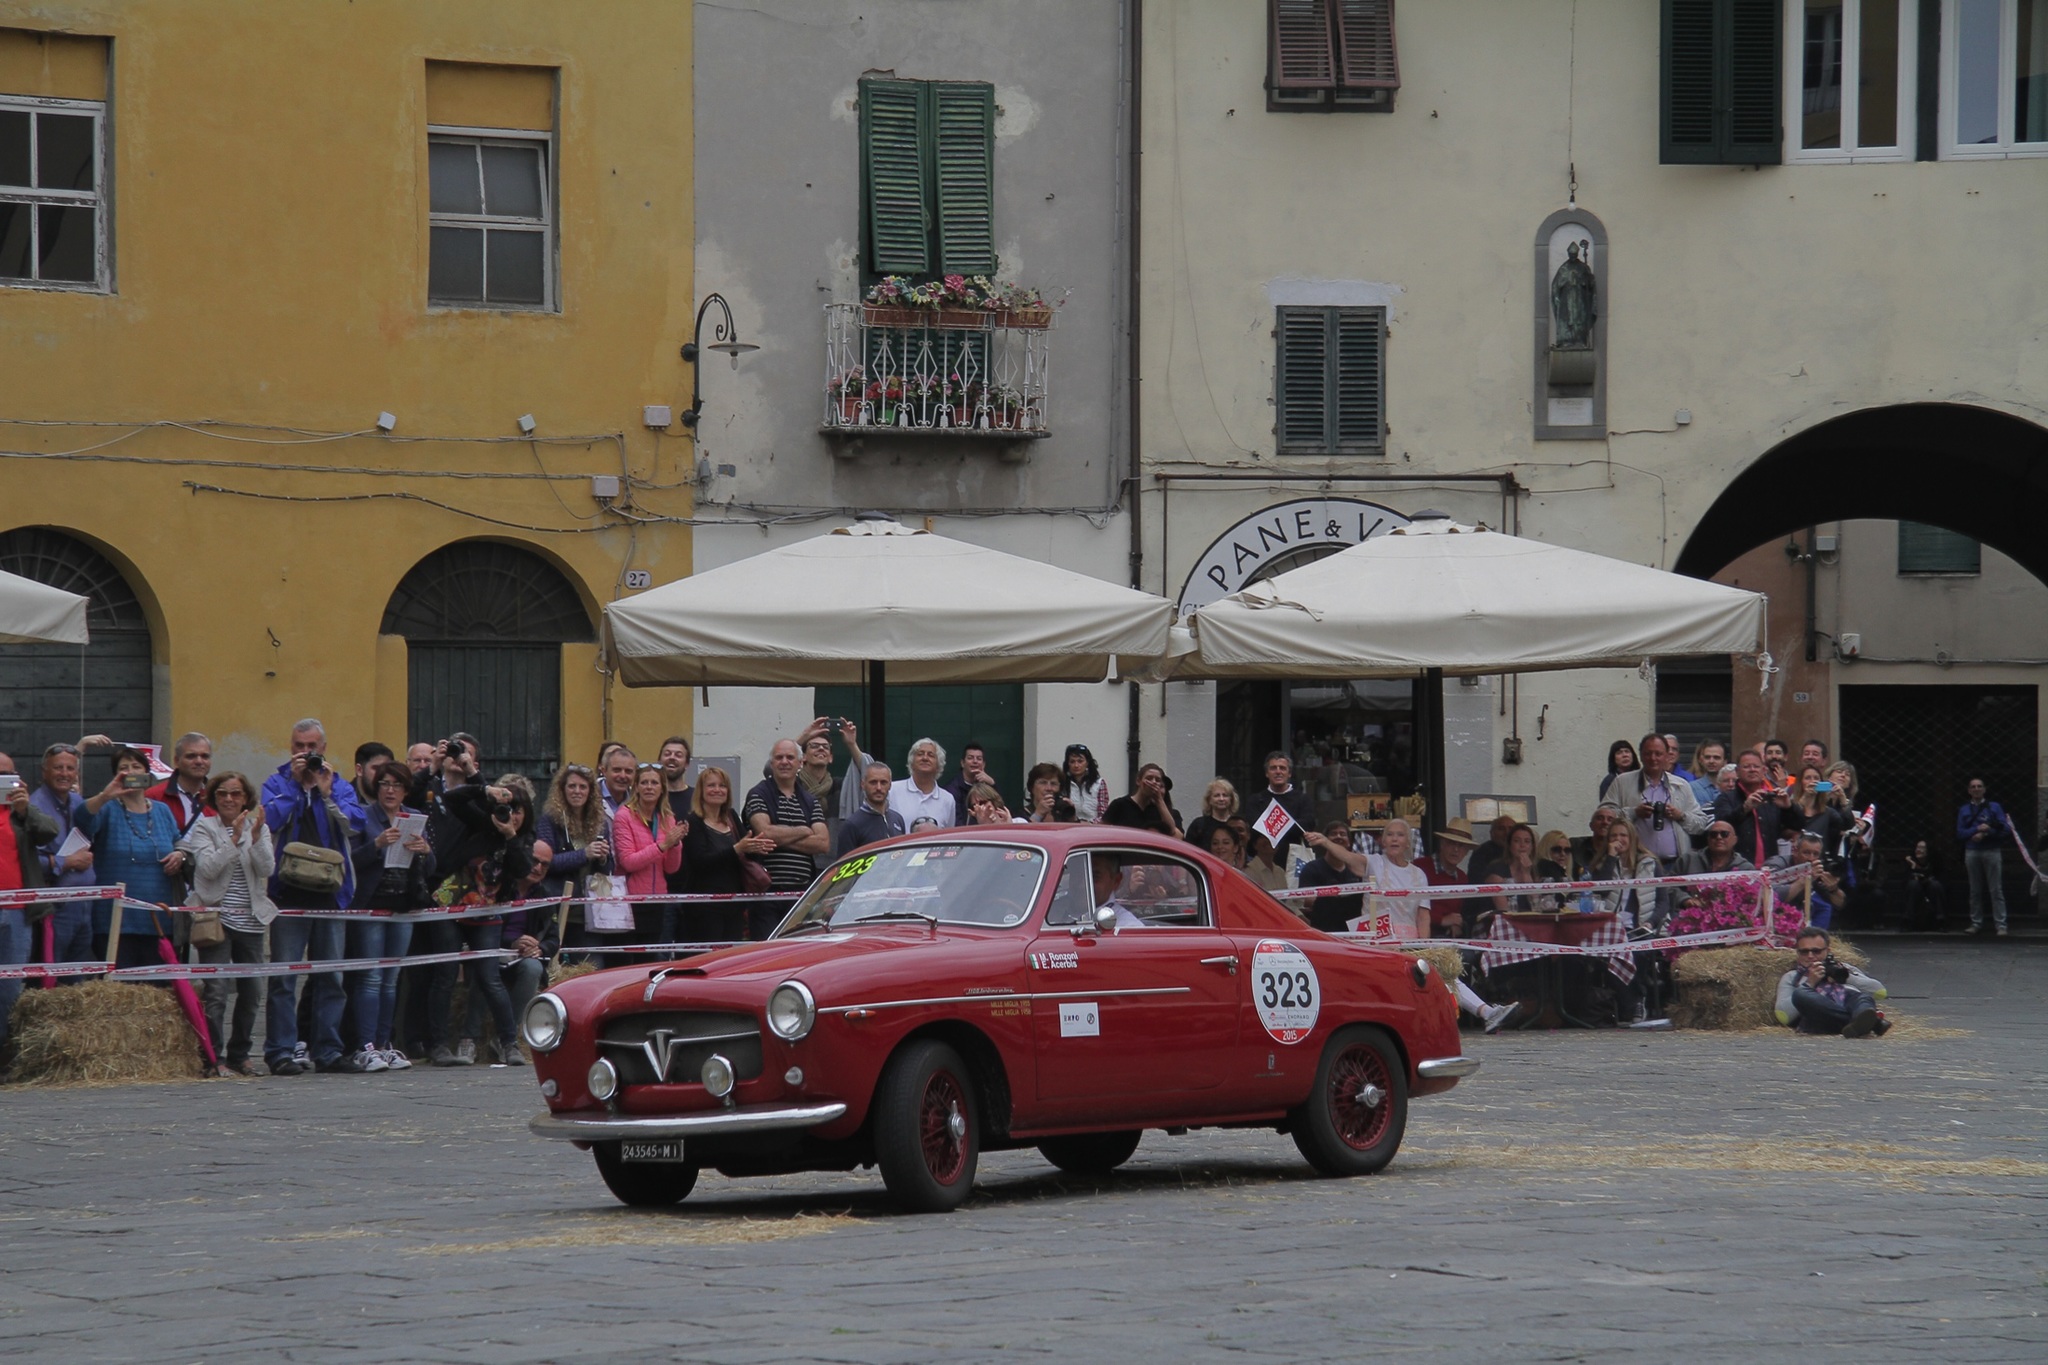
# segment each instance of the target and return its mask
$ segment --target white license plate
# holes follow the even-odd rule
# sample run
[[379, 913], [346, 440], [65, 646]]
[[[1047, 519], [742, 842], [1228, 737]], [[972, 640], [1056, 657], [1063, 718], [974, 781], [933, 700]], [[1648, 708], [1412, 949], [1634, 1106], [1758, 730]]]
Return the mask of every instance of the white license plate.
[[682, 1163], [685, 1159], [683, 1139], [668, 1140], [621, 1141], [621, 1161], [629, 1163]]

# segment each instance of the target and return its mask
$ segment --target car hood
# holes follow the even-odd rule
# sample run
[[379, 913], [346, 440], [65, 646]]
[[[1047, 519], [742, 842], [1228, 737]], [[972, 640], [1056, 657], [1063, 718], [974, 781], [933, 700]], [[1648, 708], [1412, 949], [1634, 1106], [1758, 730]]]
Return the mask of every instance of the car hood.
[[[942, 928], [935, 937], [924, 925], [892, 925], [826, 933], [738, 946], [671, 963], [602, 972], [608, 1009], [639, 1009], [663, 1002], [672, 1004], [690, 999], [693, 987], [717, 983], [719, 995], [731, 1001], [736, 993], [763, 1001], [776, 985], [799, 975], [820, 997], [873, 984], [949, 976], [971, 963], [984, 969], [1010, 959], [1021, 965], [1027, 937], [1015, 934], [950, 932]], [[652, 974], [667, 969], [651, 1001], [644, 998]]]

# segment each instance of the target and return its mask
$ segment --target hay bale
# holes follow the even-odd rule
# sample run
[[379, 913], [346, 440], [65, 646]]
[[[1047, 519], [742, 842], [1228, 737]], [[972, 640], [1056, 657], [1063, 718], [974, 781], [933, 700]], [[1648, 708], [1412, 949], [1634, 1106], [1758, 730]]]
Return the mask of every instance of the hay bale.
[[[1736, 1030], [1780, 1027], [1775, 1015], [1776, 988], [1783, 973], [1793, 968], [1797, 959], [1790, 948], [1767, 948], [1750, 945], [1698, 948], [1676, 959], [1671, 970], [1677, 993], [1669, 1014], [1675, 1028]], [[1837, 958], [1859, 969], [1868, 968], [1868, 955], [1843, 938], [1834, 937], [1831, 948]]]
[[589, 974], [599, 969], [593, 959], [586, 958], [572, 965], [564, 966], [558, 957], [550, 966], [548, 979], [551, 986], [567, 980]]
[[1461, 950], [1449, 946], [1428, 944], [1417, 941], [1400, 945], [1408, 952], [1430, 963], [1435, 969], [1438, 976], [1447, 983], [1458, 981], [1464, 966]]
[[11, 1027], [18, 1046], [16, 1073], [18, 1081], [47, 1083], [180, 1080], [201, 1078], [204, 1074], [198, 1041], [170, 990], [158, 986], [99, 981], [84, 985], [25, 991], [14, 1009]]

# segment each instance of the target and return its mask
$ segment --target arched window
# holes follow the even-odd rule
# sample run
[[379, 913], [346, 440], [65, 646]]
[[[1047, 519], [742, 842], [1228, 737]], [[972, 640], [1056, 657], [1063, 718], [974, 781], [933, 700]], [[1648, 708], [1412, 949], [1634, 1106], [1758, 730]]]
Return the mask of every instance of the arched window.
[[37, 781], [41, 751], [51, 743], [72, 741], [86, 733], [105, 733], [118, 740], [146, 741], [153, 736], [152, 634], [135, 590], [112, 562], [84, 541], [61, 531], [38, 527], [0, 533], [0, 570], [89, 597], [90, 645], [0, 645], [0, 750], [13, 756], [22, 775]]
[[538, 779], [548, 774], [561, 760], [561, 644], [594, 640], [591, 621], [572, 583], [534, 552], [495, 542], [473, 541], [445, 546], [414, 565], [395, 589], [383, 617], [382, 634], [403, 636], [408, 642], [408, 742], [438, 740], [459, 729], [475, 734], [482, 745], [487, 775], [518, 770]]

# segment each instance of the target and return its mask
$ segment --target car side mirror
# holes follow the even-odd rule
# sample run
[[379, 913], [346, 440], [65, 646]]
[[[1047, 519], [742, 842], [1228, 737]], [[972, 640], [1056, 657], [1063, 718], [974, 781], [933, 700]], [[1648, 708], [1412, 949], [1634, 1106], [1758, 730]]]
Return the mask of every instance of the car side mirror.
[[1115, 935], [1117, 924], [1117, 912], [1113, 907], [1106, 905], [1095, 908], [1093, 918], [1094, 925], [1098, 932]]

